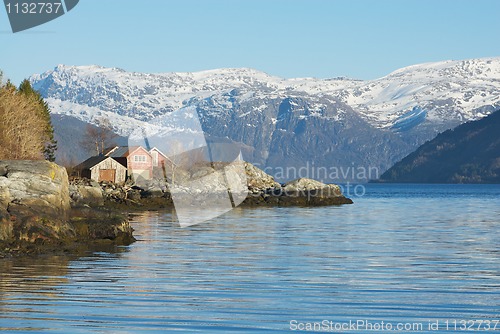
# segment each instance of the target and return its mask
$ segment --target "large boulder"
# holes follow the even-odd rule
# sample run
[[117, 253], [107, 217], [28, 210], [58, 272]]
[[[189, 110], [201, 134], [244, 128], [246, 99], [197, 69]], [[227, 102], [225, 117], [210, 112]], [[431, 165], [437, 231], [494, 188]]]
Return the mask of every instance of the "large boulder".
[[46, 161], [0, 161], [0, 210], [4, 209], [8, 211], [10, 215], [18, 215], [22, 216], [29, 215], [36, 211], [38, 216], [46, 218], [57, 218], [62, 220], [66, 219], [70, 209], [68, 182], [68, 177], [65, 168], [58, 166], [57, 164]]
[[104, 199], [102, 190], [100, 187], [84, 186], [70, 186], [70, 190], [72, 202], [73, 205], [78, 206], [83, 205], [87, 205], [93, 207], [104, 206]]
[[69, 186], [69, 192], [71, 200], [71, 206], [74, 207], [85, 206], [98, 207], [104, 205], [104, 201], [103, 190], [99, 184], [99, 183], [93, 180], [85, 179], [72, 179]]
[[341, 190], [339, 186], [334, 184], [325, 184], [316, 180], [305, 178], [300, 178], [289, 182], [284, 185], [283, 190], [285, 195], [308, 194], [324, 198], [337, 197], [342, 196]]
[[102, 193], [104, 197], [104, 200], [110, 202], [123, 202], [126, 200], [127, 196], [126, 186], [119, 185], [111, 182], [101, 182], [100, 185], [101, 190], [102, 188]]
[[268, 205], [291, 206], [318, 206], [331, 205], [352, 204], [352, 200], [343, 196], [339, 186], [332, 184], [325, 184], [315, 180], [303, 178], [287, 182], [283, 187], [279, 186], [274, 186], [260, 192], [252, 192], [249, 197], [245, 200], [244, 204], [249, 205]]
[[[133, 241], [132, 230], [126, 218], [106, 212], [87, 208], [93, 211], [77, 212], [71, 208], [68, 176], [65, 169], [53, 163], [45, 161], [0, 161], [0, 257], [4, 251], [22, 250], [25, 245], [30, 249], [44, 245], [72, 245], [81, 241], [85, 242], [100, 239], [108, 239], [114, 242], [128, 243]], [[98, 204], [102, 202], [102, 191], [97, 183], [97, 188], [93, 185], [81, 185], [77, 192], [87, 201], [93, 200]]]
[[68, 183], [68, 177], [65, 169], [53, 163], [45, 161], [0, 161], [0, 217], [1, 221], [0, 236], [0, 241], [21, 240], [32, 242], [38, 239], [43, 240], [65, 237], [75, 235], [72, 227], [67, 223], [70, 207]]
[[245, 165], [245, 173], [246, 173], [248, 189], [252, 192], [256, 193], [269, 190], [275, 188], [280, 188], [281, 185], [277, 182], [276, 182], [272, 176], [266, 173], [262, 170], [254, 166], [253, 164], [246, 162]]
[[7, 215], [7, 210], [9, 202], [10, 204], [11, 196], [10, 191], [8, 185], [8, 183], [5, 177], [1, 176], [0, 177], [0, 217], [3, 216]]
[[320, 189], [324, 188], [326, 185], [323, 183], [316, 180], [305, 178], [300, 178], [289, 182], [284, 185], [284, 190], [287, 191], [306, 191]]

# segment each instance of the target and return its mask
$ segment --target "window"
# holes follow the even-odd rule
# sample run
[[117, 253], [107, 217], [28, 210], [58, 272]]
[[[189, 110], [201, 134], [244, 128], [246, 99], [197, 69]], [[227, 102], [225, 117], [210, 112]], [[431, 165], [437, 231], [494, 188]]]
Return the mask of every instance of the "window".
[[146, 155], [134, 155], [133, 160], [135, 162], [143, 162], [143, 163], [147, 161], [147, 159]]
[[154, 166], [158, 166], [158, 152], [154, 151], [152, 153], [153, 160], [153, 164]]

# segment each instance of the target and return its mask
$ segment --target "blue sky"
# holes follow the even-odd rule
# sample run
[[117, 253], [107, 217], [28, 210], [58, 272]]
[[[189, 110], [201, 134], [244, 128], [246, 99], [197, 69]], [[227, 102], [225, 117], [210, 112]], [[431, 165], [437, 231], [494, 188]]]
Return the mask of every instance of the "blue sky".
[[226, 67], [250, 67], [283, 77], [315, 77], [324, 78], [345, 76], [362, 79], [371, 79], [383, 76], [398, 68], [418, 63], [445, 60], [500, 56], [500, 19], [500, 0], [378, 0], [350, 0], [344, 1], [322, 0], [81, 0], [78, 6], [65, 15], [51, 22], [24, 32], [13, 34], [10, 29], [5, 9], [0, 7], [0, 69], [17, 84], [25, 77], [51, 69], [58, 64], [79, 65], [98, 64], [132, 71], [149, 72], [193, 71]]

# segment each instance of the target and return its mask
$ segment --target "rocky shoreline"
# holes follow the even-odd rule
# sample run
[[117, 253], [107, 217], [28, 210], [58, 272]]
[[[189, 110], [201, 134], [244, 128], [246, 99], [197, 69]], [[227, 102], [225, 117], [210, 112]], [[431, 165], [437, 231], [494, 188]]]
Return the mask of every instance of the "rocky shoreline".
[[54, 251], [70, 252], [76, 248], [93, 243], [112, 243], [118, 245], [126, 245], [135, 241], [127, 217], [114, 211], [92, 208], [80, 208], [74, 205], [70, 198], [68, 177], [65, 168], [46, 161], [0, 161], [0, 257], [16, 254], [33, 254]]
[[[245, 173], [248, 190], [247, 198], [238, 206], [319, 206], [353, 204], [352, 200], [342, 195], [340, 187], [332, 184], [325, 184], [312, 179], [302, 178], [283, 184], [276, 182], [273, 177], [249, 163], [245, 163]], [[70, 181], [70, 196], [75, 206], [100, 207], [127, 210], [154, 210], [175, 207], [167, 183], [157, 180], [140, 186], [130, 184], [120, 185], [108, 182], [98, 182], [91, 180], [73, 177]], [[205, 183], [202, 188], [197, 188], [196, 193], [205, 192], [213, 196], [227, 196], [227, 188], [215, 181], [211, 183]], [[200, 168], [186, 173], [185, 177], [191, 177], [200, 173]], [[189, 197], [194, 190], [184, 189], [184, 194]]]
[[[118, 245], [127, 245], [135, 241], [126, 213], [136, 211], [170, 209], [174, 208], [173, 200], [167, 184], [162, 180], [154, 180], [140, 186], [129, 184], [122, 185], [79, 178], [69, 179], [64, 168], [46, 161], [0, 161], [0, 257], [15, 254], [27, 254], [58, 251], [69, 252], [84, 245], [95, 243], [108, 243]], [[343, 196], [339, 187], [304, 178], [281, 184], [277, 183], [271, 176], [249, 163], [244, 163], [245, 177], [248, 190], [240, 206], [313, 206], [351, 204], [351, 200]], [[195, 190], [197, 194], [205, 192], [211, 196], [227, 196], [227, 187], [218, 178], [208, 182], [204, 180], [196, 190], [179, 188], [181, 192], [189, 198]], [[211, 171], [205, 165], [193, 170], [181, 172], [179, 177], [191, 178], [195, 175], [205, 175]]]

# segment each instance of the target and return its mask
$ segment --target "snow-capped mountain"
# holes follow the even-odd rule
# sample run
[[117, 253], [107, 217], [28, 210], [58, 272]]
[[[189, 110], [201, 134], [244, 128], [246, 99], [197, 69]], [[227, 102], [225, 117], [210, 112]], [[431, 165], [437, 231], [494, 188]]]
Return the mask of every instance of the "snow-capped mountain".
[[326, 79], [305, 78], [287, 79], [276, 77], [251, 69], [223, 69], [189, 73], [146, 74], [126, 72], [120, 69], [95, 66], [57, 66], [54, 70], [30, 77], [33, 85], [47, 100], [53, 113], [73, 117], [88, 123], [96, 123], [103, 117], [108, 118], [119, 135], [127, 136], [140, 126], [152, 122], [159, 117], [187, 107], [196, 108], [204, 131], [214, 136], [229, 139], [246, 147], [246, 159], [270, 167], [301, 167], [307, 162], [309, 167], [313, 162], [318, 166], [353, 167], [377, 167], [382, 172], [423, 142], [432, 138], [439, 132], [469, 120], [479, 119], [500, 107], [500, 57], [459, 61], [448, 61], [411, 66], [396, 71], [380, 79], [365, 81], [344, 78]]

